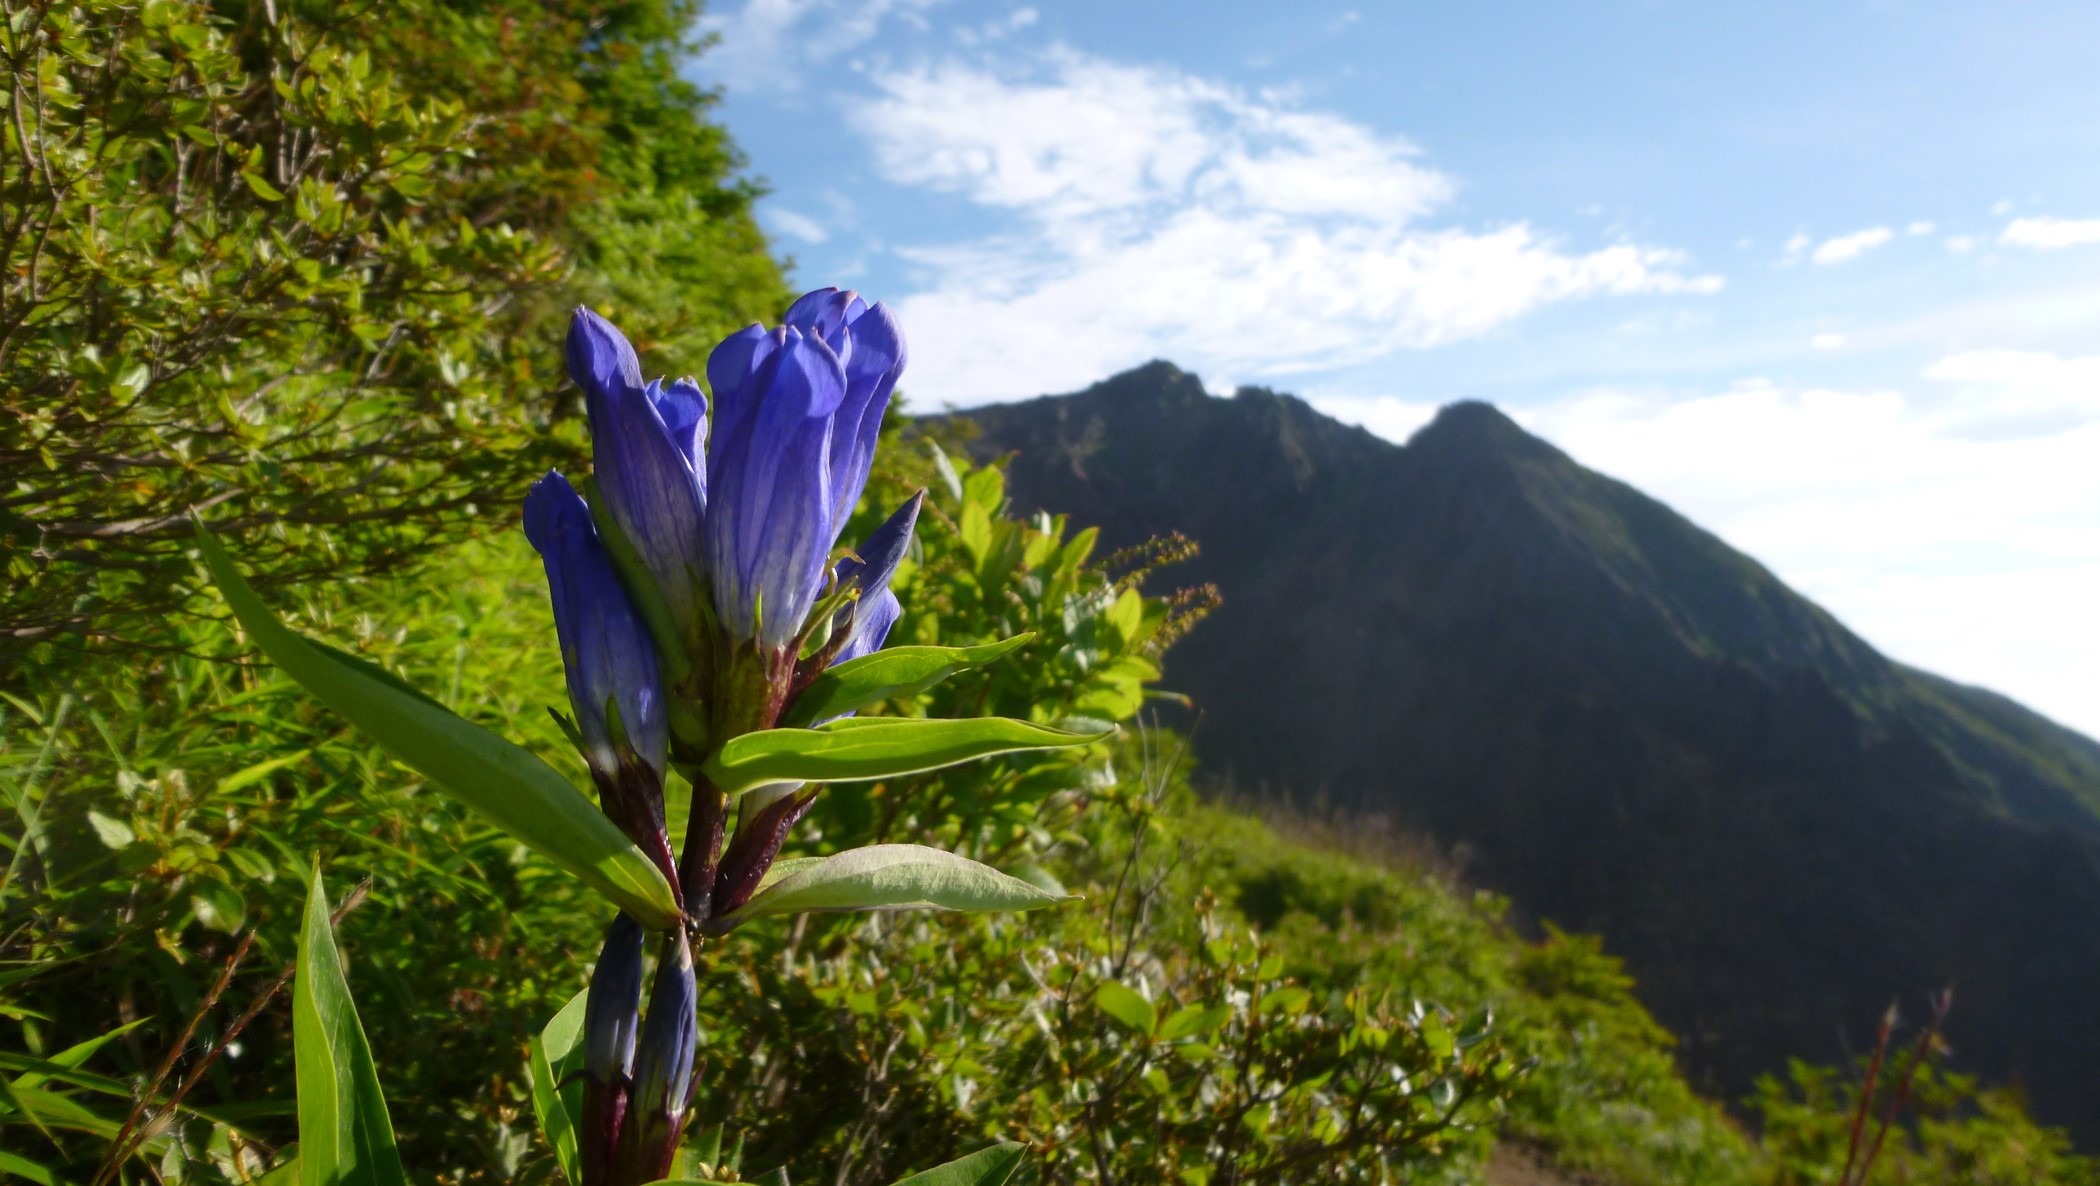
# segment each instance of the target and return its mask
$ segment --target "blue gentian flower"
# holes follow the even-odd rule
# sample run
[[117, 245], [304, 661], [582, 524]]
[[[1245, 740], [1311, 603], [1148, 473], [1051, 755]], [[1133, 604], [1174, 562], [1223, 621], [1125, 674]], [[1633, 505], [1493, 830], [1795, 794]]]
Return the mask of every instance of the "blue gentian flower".
[[573, 316], [567, 342], [568, 364], [572, 377], [584, 391], [592, 438], [594, 477], [607, 510], [650, 571], [682, 637], [694, 638], [694, 615], [705, 576], [704, 526], [706, 479], [702, 456], [708, 402], [692, 379], [643, 384], [637, 355], [628, 340], [605, 319], [582, 307]]
[[716, 421], [707, 450], [716, 513], [708, 519], [710, 569], [716, 610], [723, 629], [736, 637], [755, 637], [770, 648], [783, 649], [798, 636], [823, 589], [826, 561], [866, 482], [882, 417], [906, 360], [903, 338], [890, 312], [851, 293], [829, 288], [805, 295], [789, 309], [785, 325], [768, 332], [755, 325], [729, 337], [710, 356], [707, 371], [715, 395]]
[[732, 639], [756, 639], [772, 651], [785, 651], [800, 634], [821, 590], [826, 561], [837, 536], [828, 461], [834, 418], [845, 396], [845, 376], [838, 357], [824, 341], [782, 326], [745, 345], [749, 330], [728, 340], [714, 352], [749, 359], [749, 369], [739, 375], [709, 359], [719, 419], [708, 445], [708, 466], [716, 497], [707, 523], [709, 572], [719, 626]]
[[668, 735], [655, 646], [619, 579], [594, 527], [587, 504], [562, 475], [552, 470], [533, 485], [524, 503], [524, 527], [529, 540], [544, 560], [576, 727], [587, 762], [600, 782], [615, 777], [623, 764], [622, 746], [660, 777], [664, 768]]
[[906, 362], [907, 351], [901, 330], [890, 311], [880, 303], [870, 306], [854, 292], [830, 288], [808, 292], [791, 306], [784, 318], [785, 324], [822, 339], [838, 355], [845, 373], [846, 393], [835, 416], [828, 466], [833, 496], [832, 517], [835, 531], [842, 527], [858, 500], [870, 470], [884, 412]]
[[905, 340], [887, 308], [834, 288], [807, 293], [789, 309], [784, 325], [769, 331], [755, 324], [727, 337], [710, 355], [706, 370], [714, 395], [711, 428], [708, 401], [691, 379], [644, 383], [635, 350], [611, 324], [586, 308], [575, 312], [567, 344], [570, 373], [585, 392], [593, 438], [595, 474], [606, 507], [659, 586], [676, 626], [691, 638], [698, 590], [710, 586], [717, 624], [730, 639], [753, 639], [774, 652], [784, 651], [801, 635], [824, 588], [825, 564], [867, 480], [883, 416], [906, 361]]

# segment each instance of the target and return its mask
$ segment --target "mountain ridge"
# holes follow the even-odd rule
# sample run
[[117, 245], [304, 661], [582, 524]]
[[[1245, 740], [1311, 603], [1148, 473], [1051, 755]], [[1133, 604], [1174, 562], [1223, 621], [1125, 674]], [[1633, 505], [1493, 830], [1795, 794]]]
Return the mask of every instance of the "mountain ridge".
[[1203, 708], [1195, 749], [1214, 779], [1391, 815], [1473, 855], [1473, 875], [1531, 916], [1601, 933], [1637, 974], [1652, 1007], [1682, 1036], [1688, 1065], [1717, 1089], [1738, 1093], [1787, 1053], [1830, 1059], [1863, 1037], [1887, 999], [1956, 982], [1963, 994], [1951, 1032], [1977, 1070], [2031, 1087], [2038, 1114], [2100, 1143], [2100, 1099], [2081, 1087], [2081, 1068], [2100, 1066], [2100, 1027], [2080, 1021], [2078, 1001], [2100, 990], [2100, 745], [1995, 693], [1966, 687], [1889, 659], [1748, 556], [1628, 484], [1591, 472], [1485, 403], [1451, 404], [1401, 446], [1325, 417], [1298, 398], [1252, 387], [1220, 400], [1171, 363], [1155, 362], [1072, 394], [972, 410], [978, 455], [1007, 453], [1014, 501], [1100, 527], [1109, 548], [1177, 529], [1201, 543], [1203, 555], [1170, 579], [1218, 582], [1226, 604], [1167, 658], [1167, 681]]

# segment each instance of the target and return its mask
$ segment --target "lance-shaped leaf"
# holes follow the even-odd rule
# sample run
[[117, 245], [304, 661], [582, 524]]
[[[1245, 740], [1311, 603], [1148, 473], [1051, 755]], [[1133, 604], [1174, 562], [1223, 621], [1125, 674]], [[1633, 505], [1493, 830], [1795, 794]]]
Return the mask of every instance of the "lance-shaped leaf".
[[997, 642], [974, 647], [902, 646], [879, 651], [831, 667], [809, 684], [780, 722], [786, 726], [797, 727], [855, 712], [886, 699], [914, 695], [960, 672], [988, 664], [1008, 654], [1034, 638], [1032, 632]]
[[1026, 1153], [1027, 1146], [1016, 1142], [1002, 1142], [943, 1165], [900, 1180], [893, 1186], [1004, 1186], [1019, 1167]]
[[888, 844], [857, 848], [826, 857], [783, 862], [744, 906], [718, 921], [724, 929], [751, 918], [798, 913], [913, 909], [918, 908], [979, 912], [1028, 910], [1071, 900], [958, 855], [926, 846]]
[[583, 1090], [581, 1080], [570, 1082], [571, 1076], [582, 1068], [584, 1060], [582, 1036], [588, 990], [580, 990], [528, 1044], [528, 1067], [532, 1102], [541, 1131], [569, 1183], [580, 1184], [579, 1139]]
[[293, 994], [293, 1029], [299, 1139], [299, 1186], [406, 1186], [406, 1181], [370, 1051], [351, 997], [333, 935], [320, 871], [317, 866], [312, 875], [298, 947]]
[[671, 888], [656, 866], [575, 786], [534, 754], [453, 713], [373, 665], [307, 639], [284, 626], [255, 595], [221, 546], [199, 521], [198, 538], [203, 557], [236, 618], [271, 660], [320, 700], [376, 739], [392, 756], [427, 777], [518, 840], [571, 871], [646, 926], [661, 930], [677, 924], [679, 916]]
[[1005, 718], [988, 717], [964, 719], [893, 718], [842, 719], [811, 729], [787, 728], [758, 731], [731, 739], [706, 761], [703, 769], [716, 786], [733, 795], [767, 783], [866, 781], [922, 772], [1001, 753], [1090, 744], [1113, 731], [1076, 732]]

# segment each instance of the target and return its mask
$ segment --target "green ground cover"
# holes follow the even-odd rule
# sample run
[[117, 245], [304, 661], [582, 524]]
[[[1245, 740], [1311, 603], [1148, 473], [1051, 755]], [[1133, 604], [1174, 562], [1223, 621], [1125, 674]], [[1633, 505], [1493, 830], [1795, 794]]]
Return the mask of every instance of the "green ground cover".
[[[269, 1172], [293, 1134], [291, 1007], [280, 987], [315, 860], [337, 898], [361, 898], [337, 931], [411, 1179], [422, 1182], [552, 1181], [530, 1108], [525, 1045], [585, 981], [607, 912], [583, 887], [390, 760], [249, 650], [204, 580], [180, 513], [202, 503], [293, 625], [379, 664], [579, 777], [548, 709], [565, 701], [540, 565], [514, 527], [525, 480], [580, 456], [577, 399], [559, 380], [558, 313], [586, 299], [618, 313], [653, 369], [690, 369], [726, 327], [779, 314], [787, 293], [707, 98], [676, 78], [693, 9], [681, 3], [390, 3], [6, 2], [3, 37], [12, 69], [0, 409], [6, 591], [0, 598], [0, 1176], [87, 1184], [134, 1129], [138, 1150], [109, 1164], [119, 1181], [252, 1182]], [[1406, 845], [1378, 850], [1198, 799], [1175, 738], [1145, 723], [1163, 652], [1201, 617], [1207, 594], [1148, 600], [1134, 586], [1180, 545], [1098, 557], [1085, 525], [1012, 517], [995, 467], [962, 473], [893, 431], [867, 507], [931, 489], [895, 641], [960, 644], [1036, 633], [1014, 657], [881, 711], [1116, 720], [1124, 735], [1112, 753], [1051, 753], [825, 793], [796, 842], [802, 855], [909, 837], [1084, 895], [1068, 907], [1005, 919], [912, 915], [755, 926], [709, 948], [703, 961], [701, 1118], [745, 1131], [748, 1166], [785, 1166], [793, 1180], [880, 1184], [1003, 1137], [1031, 1142], [1028, 1182], [1478, 1182], [1498, 1144], [1612, 1183], [1832, 1182], [1842, 1161], [1855, 1076], [1805, 1066], [1739, 1115], [1764, 1118], [1762, 1138], [1687, 1087], [1628, 980], [1594, 938], [1530, 933]], [[2093, 1171], [2003, 1095], [1934, 1075], [1919, 1126], [1892, 1137], [1884, 1181], [2092, 1182]]]

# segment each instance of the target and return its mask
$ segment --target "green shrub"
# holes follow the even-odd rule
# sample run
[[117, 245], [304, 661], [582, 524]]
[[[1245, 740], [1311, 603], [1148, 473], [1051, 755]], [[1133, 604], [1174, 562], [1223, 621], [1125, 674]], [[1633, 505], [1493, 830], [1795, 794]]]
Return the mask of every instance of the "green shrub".
[[15, 660], [36, 640], [147, 636], [191, 595], [186, 513], [204, 507], [270, 585], [400, 569], [488, 521], [509, 521], [524, 478], [576, 453], [563, 402], [556, 313], [581, 299], [615, 307], [646, 348], [669, 343], [691, 358], [715, 335], [783, 304], [782, 280], [751, 217], [735, 151], [705, 116], [711, 98], [678, 78], [692, 6], [679, 0], [415, 0], [349, 7], [310, 0], [7, 0], [0, 44], [13, 76], [0, 152], [1, 237], [8, 263], [0, 284], [0, 546], [0, 658]]

